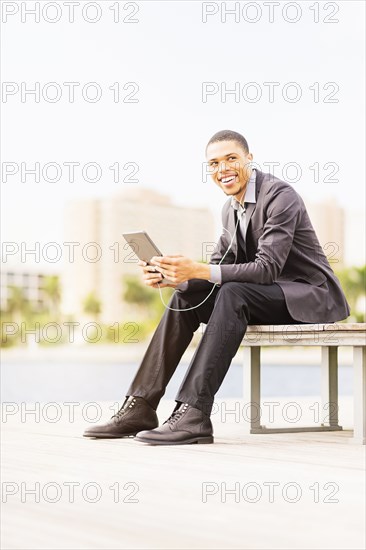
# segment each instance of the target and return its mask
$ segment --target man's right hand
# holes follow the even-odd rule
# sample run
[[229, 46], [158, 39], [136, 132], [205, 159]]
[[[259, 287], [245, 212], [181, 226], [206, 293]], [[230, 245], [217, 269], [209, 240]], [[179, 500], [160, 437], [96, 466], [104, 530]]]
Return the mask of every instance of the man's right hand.
[[146, 262], [139, 260], [138, 265], [142, 267], [143, 275], [143, 280], [144, 284], [150, 287], [155, 289], [160, 288], [170, 287], [175, 288], [176, 284], [172, 283], [166, 284], [161, 274], [156, 267], [149, 265]]

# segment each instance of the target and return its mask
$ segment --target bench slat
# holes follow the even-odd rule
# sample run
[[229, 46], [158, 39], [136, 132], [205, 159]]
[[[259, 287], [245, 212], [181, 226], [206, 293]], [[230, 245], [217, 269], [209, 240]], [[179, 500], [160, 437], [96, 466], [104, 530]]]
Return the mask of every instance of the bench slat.
[[251, 347], [254, 346], [366, 346], [366, 323], [339, 324], [334, 323], [330, 324], [304, 324], [282, 325], [249, 325], [242, 341], [242, 345]]
[[330, 323], [326, 324], [298, 324], [276, 325], [249, 325], [246, 332], [254, 332], [259, 330], [263, 333], [268, 332], [274, 333], [278, 332], [281, 333], [285, 330], [295, 332], [314, 332], [315, 329], [318, 332], [328, 331], [345, 332], [358, 332], [366, 334], [366, 323]]

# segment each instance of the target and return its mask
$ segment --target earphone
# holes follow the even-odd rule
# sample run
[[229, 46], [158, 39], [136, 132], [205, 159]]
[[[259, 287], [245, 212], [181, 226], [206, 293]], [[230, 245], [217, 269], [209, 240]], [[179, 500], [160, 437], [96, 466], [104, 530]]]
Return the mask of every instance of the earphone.
[[[161, 302], [162, 302], [165, 308], [170, 310], [179, 312], [188, 311], [195, 309], [199, 307], [206, 302], [213, 292], [216, 287], [219, 283], [214, 283], [212, 288], [208, 295], [202, 302], [197, 305], [184, 309], [172, 308], [166, 304], [163, 298], [160, 283], [157, 282], [160, 295]], [[236, 234], [239, 222], [241, 222], [243, 216], [246, 212], [246, 203], [244, 203], [244, 207], [241, 202], [239, 203], [242, 207], [242, 211], [238, 212], [236, 225], [235, 226], [234, 234], [232, 236], [228, 229], [222, 228], [230, 234], [231, 240], [227, 249], [225, 253], [218, 264], [214, 265], [221, 265], [221, 264], [230, 250]]]

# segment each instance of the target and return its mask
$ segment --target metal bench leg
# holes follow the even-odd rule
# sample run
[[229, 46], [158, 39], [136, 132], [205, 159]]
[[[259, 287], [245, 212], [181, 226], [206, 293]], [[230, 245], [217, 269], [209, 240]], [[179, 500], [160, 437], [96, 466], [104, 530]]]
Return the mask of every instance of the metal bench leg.
[[353, 350], [354, 386], [354, 435], [352, 441], [353, 443], [365, 445], [366, 443], [366, 350], [365, 346], [355, 346]]
[[243, 389], [244, 403], [246, 407], [246, 418], [247, 420], [244, 425], [244, 433], [249, 434], [254, 433], [253, 430], [260, 429], [260, 346], [244, 347], [243, 385]]
[[328, 346], [326, 347], [322, 347], [321, 356], [321, 390], [322, 410], [326, 420], [321, 425], [331, 430], [342, 430], [342, 427], [338, 423], [338, 412], [339, 408], [338, 401], [338, 346]]
[[245, 423], [245, 433], [255, 434], [276, 433], [289, 433], [317, 431], [331, 431], [342, 430], [338, 423], [338, 364], [337, 347], [330, 346], [322, 349], [322, 362], [321, 366], [322, 380], [322, 397], [324, 414], [329, 413], [327, 417], [329, 420], [318, 426], [283, 427], [268, 428], [260, 423], [260, 347], [254, 346], [244, 349], [244, 392], [245, 403], [248, 407], [249, 422]]

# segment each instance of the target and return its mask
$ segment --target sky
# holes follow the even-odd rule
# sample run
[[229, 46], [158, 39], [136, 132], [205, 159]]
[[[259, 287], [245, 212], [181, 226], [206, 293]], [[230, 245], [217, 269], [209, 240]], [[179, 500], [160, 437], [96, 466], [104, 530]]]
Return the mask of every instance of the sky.
[[[206, 206], [214, 212], [220, 234], [220, 212], [226, 196], [209, 180], [203, 177], [206, 143], [213, 134], [223, 128], [241, 132], [247, 139], [257, 165], [292, 184], [305, 200], [315, 202], [334, 197], [346, 209], [348, 256], [357, 263], [363, 261], [364, 253], [357, 236], [365, 228], [361, 226], [365, 204], [364, 141], [364, 1], [316, 2], [219, 2], [177, 1], [111, 2], [107, 0], [91, 3], [80, 0], [74, 7], [74, 22], [70, 22], [70, 12], [64, 2], [40, 2], [40, 21], [27, 11], [35, 8], [35, 2], [2, 2], [1, 74], [2, 80], [2, 146], [2, 242], [64, 242], [64, 205], [74, 198], [105, 197], [134, 186], [150, 188], [170, 196], [175, 203], [187, 206]], [[40, 90], [39, 102], [20, 92], [37, 86]], [[39, 162], [41, 172], [39, 183], [30, 172], [21, 174]], [[70, 163], [76, 163], [74, 181], [70, 181]], [[236, 5], [239, 10], [234, 16], [224, 12]], [[117, 163], [120, 169], [120, 181], [114, 181]], [[69, 101], [70, 86], [73, 82], [74, 102]], [[95, 93], [101, 93], [99, 101], [94, 101]], [[271, 23], [270, 8], [274, 10]]]

